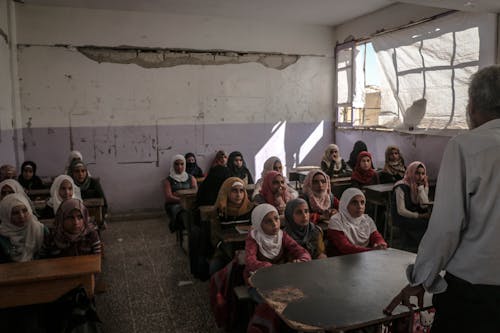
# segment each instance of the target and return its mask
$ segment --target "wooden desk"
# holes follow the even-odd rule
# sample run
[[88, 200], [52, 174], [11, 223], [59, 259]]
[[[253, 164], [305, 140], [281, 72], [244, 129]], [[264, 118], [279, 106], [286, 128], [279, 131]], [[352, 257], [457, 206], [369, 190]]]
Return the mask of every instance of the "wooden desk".
[[94, 217], [96, 224], [99, 228], [101, 230], [103, 229], [104, 219], [103, 209], [104, 205], [104, 199], [102, 198], [86, 198], [88, 199], [83, 199], [83, 203], [86, 207], [88, 209], [89, 215], [89, 216]]
[[180, 199], [180, 203], [182, 207], [186, 210], [192, 210], [194, 207], [196, 199], [197, 191], [197, 189], [182, 189], [184, 190], [179, 190], [175, 192], [178, 197], [179, 195]]
[[[389, 321], [409, 314], [408, 308], [401, 306], [396, 307], [391, 316], [383, 315], [383, 309], [401, 289], [408, 283], [404, 273], [407, 266], [415, 261], [415, 254], [393, 249], [387, 249], [335, 257], [307, 262], [278, 265], [260, 269], [250, 278], [259, 293], [284, 321], [287, 325], [296, 330], [309, 332], [326, 330], [340, 332]], [[426, 294], [424, 306], [431, 307], [431, 296]]]
[[86, 290], [88, 296], [92, 298], [94, 294], [94, 274], [101, 272], [101, 255], [87, 255], [85, 256], [65, 257], [53, 259], [43, 259], [20, 263], [8, 263], [0, 265], [0, 308], [5, 308], [26, 305], [51, 302], [56, 300], [70, 290], [82, 284]]
[[313, 170], [320, 170], [322, 169], [318, 166], [300, 166], [289, 170], [289, 175], [288, 177], [289, 181], [295, 181], [296, 185], [296, 189], [299, 190], [301, 189], [301, 186], [305, 179], [308, 173]]
[[334, 178], [330, 178], [331, 190], [335, 197], [340, 198], [342, 194], [347, 188], [351, 187], [351, 177], [336, 177]]
[[[366, 201], [375, 204], [374, 220], [377, 216], [378, 206], [385, 206], [386, 208], [384, 222], [384, 229], [383, 236], [388, 242], [389, 246], [393, 245], [392, 244], [393, 233], [391, 220], [391, 196], [393, 191], [394, 183], [388, 183], [384, 184], [381, 184], [364, 186], [363, 188], [366, 197]], [[389, 231], [389, 239], [387, 239], [387, 234]]]
[[47, 188], [43, 189], [35, 189], [27, 191], [27, 193], [28, 197], [32, 200], [41, 199], [46, 199], [50, 197], [50, 188]]

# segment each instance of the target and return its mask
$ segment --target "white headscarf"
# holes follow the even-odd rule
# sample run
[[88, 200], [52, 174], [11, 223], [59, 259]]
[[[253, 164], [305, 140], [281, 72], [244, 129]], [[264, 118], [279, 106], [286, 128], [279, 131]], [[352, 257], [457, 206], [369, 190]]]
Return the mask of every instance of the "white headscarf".
[[340, 200], [338, 213], [331, 217], [328, 227], [330, 229], [341, 231], [345, 234], [351, 243], [358, 246], [368, 246], [371, 234], [377, 230], [374, 222], [366, 213], [356, 219], [349, 214], [347, 207], [354, 196], [361, 195], [364, 199], [365, 197], [362, 191], [356, 188], [349, 188], [343, 192]]
[[6, 185], [10, 187], [14, 192], [15, 193], [24, 193], [25, 195], [25, 191], [21, 184], [16, 180], [12, 179], [7, 179], [5, 180], [0, 182], [0, 190]]
[[54, 180], [51, 186], [50, 191], [51, 196], [47, 203], [51, 207], [52, 207], [55, 215], [59, 207], [63, 200], [59, 194], [59, 190], [64, 180], [66, 180], [70, 182], [72, 186], [73, 190], [73, 194], [72, 198], [82, 200], [81, 198], [80, 187], [76, 186], [73, 180], [70, 176], [66, 175], [58, 175]]
[[330, 152], [331, 150], [335, 150], [339, 153], [337, 153], [337, 157], [334, 161], [335, 163], [334, 170], [337, 171], [341, 169], [342, 167], [342, 157], [340, 156], [340, 152], [339, 147], [335, 144], [329, 144], [323, 155], [322, 159], [326, 164], [328, 168], [329, 168], [332, 161]]
[[[186, 162], [186, 161], [183, 155], [179, 154], [176, 155], [172, 157], [171, 163], [170, 172], [169, 176], [175, 180], [179, 182], [184, 182], [188, 180], [189, 176], [185, 170]], [[174, 165], [176, 160], [182, 160], [184, 163], [184, 170], [182, 173], [178, 174], [176, 173]]]
[[271, 212], [275, 212], [278, 214], [277, 208], [269, 204], [265, 203], [256, 206], [252, 212], [251, 216], [252, 226], [251, 235], [257, 243], [260, 251], [262, 255], [271, 260], [277, 257], [280, 253], [282, 245], [283, 231], [280, 229], [277, 235], [267, 235], [263, 230], [261, 226], [262, 221], [267, 214]]
[[22, 186], [17, 180], [11, 179], [7, 179], [1, 182], [0, 183], [0, 191], [6, 185], [13, 189], [14, 193], [18, 193], [24, 196], [24, 197], [29, 204], [31, 209], [34, 210], [35, 208], [33, 203], [27, 194]]
[[[39, 251], [43, 244], [44, 238], [44, 227], [33, 214], [32, 210], [29, 203], [23, 195], [19, 193], [15, 193], [5, 197], [0, 203], [0, 235], [9, 238], [10, 241], [13, 247], [11, 254], [11, 260], [18, 262], [24, 262], [32, 260], [34, 255]], [[22, 205], [26, 207], [30, 215], [25, 225], [21, 227], [19, 227], [11, 223], [11, 216], [12, 208]]]

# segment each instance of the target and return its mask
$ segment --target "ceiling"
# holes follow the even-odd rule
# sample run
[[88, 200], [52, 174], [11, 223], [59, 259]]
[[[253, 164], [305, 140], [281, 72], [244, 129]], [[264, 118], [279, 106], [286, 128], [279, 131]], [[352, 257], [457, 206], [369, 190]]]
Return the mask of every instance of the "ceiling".
[[483, 11], [500, 13], [500, 0], [405, 0], [401, 1], [387, 0], [139, 0], [15, 0], [20, 3], [36, 5], [118, 10], [145, 11], [170, 13], [188, 15], [215, 16], [228, 18], [253, 19], [263, 21], [277, 21], [295, 23], [328, 25], [334, 26], [385, 7], [397, 2], [404, 2], [427, 6], [461, 10]]

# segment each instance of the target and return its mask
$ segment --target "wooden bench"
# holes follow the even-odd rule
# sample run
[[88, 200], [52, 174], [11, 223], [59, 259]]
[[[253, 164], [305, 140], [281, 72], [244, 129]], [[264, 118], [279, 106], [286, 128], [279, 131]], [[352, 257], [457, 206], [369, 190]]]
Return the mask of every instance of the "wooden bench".
[[101, 272], [101, 255], [86, 255], [84, 256], [65, 257], [52, 259], [43, 259], [19, 263], [6, 263], [0, 265], [0, 308], [6, 308], [27, 305], [52, 302], [56, 300], [69, 291], [82, 284], [90, 298], [93, 298], [95, 285], [94, 274]]

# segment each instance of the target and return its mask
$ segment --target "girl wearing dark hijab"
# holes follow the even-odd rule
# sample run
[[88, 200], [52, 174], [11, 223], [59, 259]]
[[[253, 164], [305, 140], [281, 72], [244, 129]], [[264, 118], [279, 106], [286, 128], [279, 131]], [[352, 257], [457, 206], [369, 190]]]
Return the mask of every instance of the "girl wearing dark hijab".
[[229, 156], [227, 165], [230, 171], [232, 177], [237, 177], [243, 180], [247, 184], [253, 184], [254, 182], [253, 178], [250, 172], [246, 166], [246, 164], [242, 155], [240, 151], [233, 151]]
[[184, 155], [186, 162], [186, 172], [194, 177], [199, 178], [204, 177], [203, 171], [202, 170], [197, 164], [196, 158], [194, 154], [190, 152], [189, 152]]
[[22, 185], [24, 189], [28, 190], [41, 189], [43, 188], [43, 184], [41, 179], [36, 174], [37, 167], [35, 163], [31, 161], [25, 161], [21, 167], [21, 173], [18, 177], [18, 182]]
[[300, 245], [307, 250], [313, 259], [326, 258], [325, 249], [325, 245], [323, 239], [323, 233], [320, 227], [311, 223], [309, 219], [310, 214], [307, 202], [301, 198], [297, 198], [288, 202], [285, 209], [285, 216], [286, 222], [284, 230]]
[[368, 151], [367, 146], [363, 141], [359, 140], [360, 141], [355, 142], [352, 152], [351, 152], [347, 163], [354, 171], [355, 165], [356, 167], [357, 158], [360, 152], [364, 151]]

